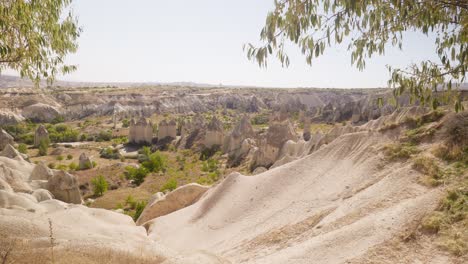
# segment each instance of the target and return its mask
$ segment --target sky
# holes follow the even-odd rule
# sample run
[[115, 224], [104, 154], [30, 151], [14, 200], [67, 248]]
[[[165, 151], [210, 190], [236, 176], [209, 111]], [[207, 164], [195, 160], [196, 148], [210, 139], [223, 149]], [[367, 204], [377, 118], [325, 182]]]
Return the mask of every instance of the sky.
[[435, 52], [433, 39], [417, 33], [405, 34], [403, 51], [393, 48], [388, 49], [385, 55], [370, 59], [365, 70], [361, 73], [351, 65], [349, 53], [345, 45], [328, 48], [324, 56], [316, 60], [312, 66], [307, 65], [304, 58], [296, 47], [289, 48], [291, 63], [290, 68], [284, 68], [274, 59], [270, 59], [268, 68], [259, 68], [257, 64], [247, 59], [242, 47], [244, 43], [258, 43], [260, 31], [265, 22], [266, 15], [273, 7], [273, 0], [133, 0], [75, 0], [72, 7], [83, 29], [77, 53], [68, 56], [66, 62], [78, 65], [78, 70], [66, 76], [59, 76], [61, 80], [95, 82], [191, 82], [230, 85], [247, 85], [269, 87], [311, 87], [334, 88], [356, 88], [385, 87], [389, 76], [386, 64], [402, 67], [410, 63], [432, 58]]

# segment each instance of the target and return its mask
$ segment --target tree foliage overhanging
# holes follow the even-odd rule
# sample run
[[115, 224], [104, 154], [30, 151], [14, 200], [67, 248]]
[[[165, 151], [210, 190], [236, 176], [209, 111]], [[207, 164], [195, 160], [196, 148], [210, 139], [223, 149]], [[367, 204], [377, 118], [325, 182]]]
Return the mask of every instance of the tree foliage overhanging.
[[50, 83], [58, 73], [66, 74], [76, 69], [74, 65], [64, 65], [64, 56], [77, 50], [77, 39], [81, 33], [81, 29], [77, 24], [77, 20], [71, 11], [66, 12], [73, 0], [0, 0], [0, 74], [3, 69], [9, 68], [18, 71], [22, 77], [27, 77], [33, 80], [38, 84], [40, 79], [47, 79]]
[[[435, 36], [436, 52], [440, 61], [423, 61], [418, 64], [412, 64], [404, 69], [396, 69], [389, 66], [390, 78], [388, 82], [396, 97], [408, 91], [412, 102], [418, 100], [422, 104], [437, 107], [440, 98], [444, 98], [449, 103], [453, 103], [457, 111], [462, 109], [460, 98], [451, 92], [452, 88], [464, 82], [468, 65], [468, 1], [464, 0], [275, 0], [275, 9], [268, 14], [265, 25], [260, 34], [262, 46], [245, 45], [248, 58], [257, 62], [262, 67], [267, 67], [267, 56], [276, 56], [285, 67], [291, 63], [285, 50], [285, 43], [290, 42], [298, 46], [310, 66], [315, 58], [323, 54], [327, 47], [344, 42], [348, 44], [348, 48], [351, 53], [351, 64], [363, 71], [366, 59], [376, 54], [382, 55], [389, 45], [396, 46], [402, 49], [404, 31], [417, 31]], [[435, 97], [433, 91], [445, 91], [446, 97]]]

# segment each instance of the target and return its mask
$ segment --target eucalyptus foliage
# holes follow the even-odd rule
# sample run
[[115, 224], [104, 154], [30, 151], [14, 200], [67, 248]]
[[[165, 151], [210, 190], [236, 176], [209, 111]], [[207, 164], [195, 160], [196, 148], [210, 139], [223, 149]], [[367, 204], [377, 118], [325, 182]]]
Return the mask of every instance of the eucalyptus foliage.
[[[257, 62], [260, 67], [266, 67], [268, 56], [276, 56], [285, 68], [291, 63], [285, 49], [286, 42], [290, 42], [299, 47], [307, 62], [310, 66], [315, 58], [321, 56], [328, 47], [345, 42], [351, 54], [351, 64], [362, 70], [366, 67], [366, 59], [376, 54], [383, 55], [390, 44], [402, 49], [404, 31], [418, 31], [428, 35], [435, 35], [436, 53], [440, 61], [423, 61], [418, 64], [412, 64], [402, 70], [388, 66], [390, 77], [388, 83], [396, 97], [408, 91], [412, 102], [418, 101], [422, 104], [436, 108], [440, 99], [454, 104], [457, 111], [462, 109], [460, 98], [450, 91], [465, 80], [468, 60], [468, 1], [464, 0], [275, 0], [275, 9], [268, 14], [265, 25], [260, 34], [261, 46], [244, 45], [248, 58]], [[434, 91], [444, 91], [445, 96], [435, 96]]]
[[47, 79], [50, 83], [58, 73], [68, 73], [76, 69], [76, 65], [64, 65], [64, 57], [69, 53], [74, 53], [77, 49], [77, 39], [81, 32], [81, 28], [78, 27], [76, 18], [69, 9], [72, 0], [0, 0], [0, 74], [3, 69], [9, 68], [18, 71], [22, 77], [28, 77], [38, 84], [40, 79]]

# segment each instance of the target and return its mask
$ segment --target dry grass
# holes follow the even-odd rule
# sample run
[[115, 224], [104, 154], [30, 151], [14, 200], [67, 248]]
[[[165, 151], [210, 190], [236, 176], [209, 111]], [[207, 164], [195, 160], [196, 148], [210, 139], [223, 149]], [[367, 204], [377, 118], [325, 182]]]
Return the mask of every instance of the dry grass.
[[391, 161], [406, 160], [410, 158], [411, 156], [420, 152], [415, 146], [409, 144], [399, 143], [394, 143], [392, 144], [388, 144], [383, 147], [383, 151], [385, 156], [386, 156], [387, 160]]

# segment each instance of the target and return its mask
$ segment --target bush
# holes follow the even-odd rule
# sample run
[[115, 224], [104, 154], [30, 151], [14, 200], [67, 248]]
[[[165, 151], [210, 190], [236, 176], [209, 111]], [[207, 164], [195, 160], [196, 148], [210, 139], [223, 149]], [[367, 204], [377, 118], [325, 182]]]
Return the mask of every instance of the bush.
[[413, 163], [413, 169], [414, 169], [430, 177], [430, 181], [429, 183], [434, 186], [436, 186], [442, 183], [443, 177], [443, 172], [437, 164], [436, 164], [434, 159], [427, 157], [420, 157], [416, 159], [415, 159]]
[[135, 208], [135, 212], [133, 216], [134, 221], [138, 221], [137, 220], [140, 216], [147, 204], [147, 202], [145, 201], [139, 201], [138, 203], [137, 201]]
[[27, 154], [27, 145], [23, 143], [20, 143], [18, 146], [18, 150], [20, 153]]
[[148, 160], [143, 162], [142, 165], [144, 167], [150, 172], [158, 172], [165, 171], [167, 167], [166, 162], [166, 157], [158, 151], [149, 155]]
[[389, 144], [383, 147], [384, 154], [388, 160], [392, 161], [401, 160], [405, 160], [409, 158], [414, 154], [419, 153], [419, 151], [417, 148], [410, 144], [403, 144], [398, 143], [394, 144]]
[[61, 161], [65, 158], [61, 155], [60, 155], [55, 158], [59, 161]]
[[49, 163], [48, 166], [50, 169], [55, 169], [56, 166], [55, 163], [51, 162], [53, 163]]
[[93, 186], [94, 195], [97, 196], [101, 196], [107, 191], [108, 187], [108, 183], [104, 177], [105, 176], [99, 175], [98, 176], [92, 179], [91, 182]]
[[112, 138], [112, 133], [109, 131], [100, 131], [98, 135], [96, 136], [95, 141], [100, 142], [106, 141], [110, 141]]
[[80, 141], [86, 141], [88, 137], [86, 134], [81, 134], [80, 137]]
[[47, 155], [48, 151], [49, 142], [46, 140], [41, 140], [38, 147], [39, 151], [39, 153], [38, 151], [39, 156], [43, 156]]
[[68, 169], [74, 171], [78, 170], [79, 167], [78, 164], [77, 164], [73, 162], [71, 163], [70, 163], [68, 167], [70, 168]]
[[59, 115], [60, 116], [56, 116], [51, 122], [53, 124], [63, 123], [65, 120], [63, 116]]
[[112, 159], [120, 159], [120, 154], [118, 150], [114, 148], [108, 147], [103, 149], [100, 152], [100, 156], [101, 158]]
[[69, 126], [64, 124], [56, 124], [58, 125], [51, 126], [47, 126], [47, 128], [51, 142], [57, 143], [62, 142], [74, 142], [78, 141], [79, 136], [79, 132], [75, 130]]
[[174, 178], [169, 179], [161, 188], [160, 191], [163, 192], [167, 191], [171, 191], [177, 188], [177, 184], [178, 184], [176, 179]]
[[122, 127], [126, 128], [129, 127], [130, 123], [131, 122], [127, 119], [123, 119], [122, 122]]
[[149, 172], [146, 168], [142, 166], [138, 168], [135, 168], [131, 166], [128, 166], [124, 169], [126, 170], [125, 173], [126, 178], [133, 181], [137, 186], [141, 185], [144, 181], [145, 178]]
[[69, 160], [73, 159], [73, 156], [70, 154], [67, 155], [67, 160]]

